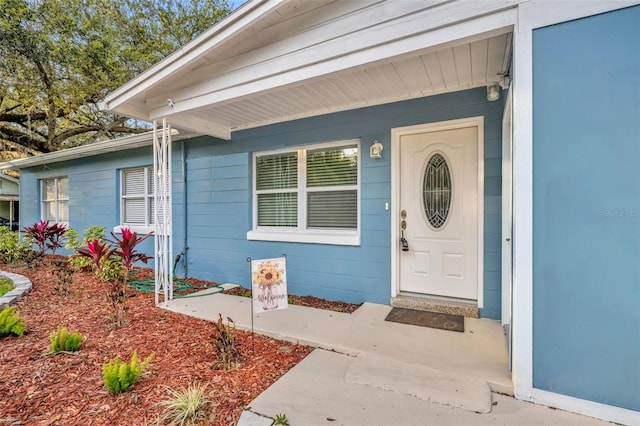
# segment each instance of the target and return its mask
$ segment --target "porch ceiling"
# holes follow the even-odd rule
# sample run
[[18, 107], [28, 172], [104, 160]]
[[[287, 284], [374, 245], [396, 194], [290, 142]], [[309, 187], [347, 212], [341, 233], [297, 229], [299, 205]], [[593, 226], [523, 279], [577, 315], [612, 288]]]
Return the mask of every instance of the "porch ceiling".
[[511, 41], [511, 32], [491, 37], [430, 51], [407, 57], [377, 63], [336, 73], [302, 83], [251, 95], [227, 102], [213, 104], [193, 110], [188, 114], [208, 122], [213, 121], [218, 126], [235, 130], [260, 126], [267, 124], [351, 109], [478, 87], [502, 81], [502, 77], [508, 72]]
[[104, 108], [144, 120], [166, 118], [175, 127], [229, 139], [233, 131], [306, 117], [478, 87], [501, 81], [509, 67], [511, 52], [511, 7], [518, 0], [506, 0], [502, 3], [478, 2], [472, 7], [465, 1], [427, 0], [419, 2], [380, 1], [338, 2], [331, 0], [253, 0], [209, 31], [106, 98]]
[[214, 103], [170, 116], [168, 121], [188, 126], [190, 130], [210, 133], [211, 126], [232, 131], [340, 111], [484, 86], [493, 83], [500, 83], [508, 72], [511, 49], [511, 32], [427, 51], [412, 56], [393, 59], [335, 73], [300, 83], [240, 97], [224, 102]]

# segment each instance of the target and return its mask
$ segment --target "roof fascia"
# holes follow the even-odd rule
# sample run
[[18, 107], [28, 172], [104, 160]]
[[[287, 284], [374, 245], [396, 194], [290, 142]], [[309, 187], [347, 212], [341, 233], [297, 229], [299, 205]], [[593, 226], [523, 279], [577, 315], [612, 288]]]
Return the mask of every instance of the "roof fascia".
[[[287, 0], [254, 0], [244, 5], [205, 32], [138, 76], [106, 96], [100, 107], [106, 110], [114, 110], [120, 105], [130, 100], [145, 90], [159, 83], [178, 70], [190, 64], [215, 47], [227, 41], [245, 28], [250, 27], [253, 23], [262, 18], [283, 4]], [[147, 120], [149, 116], [139, 117], [143, 111], [139, 109], [135, 113], [136, 117]]]
[[[117, 152], [152, 145], [153, 141], [153, 132], [146, 132], [141, 134], [132, 136], [95, 143], [53, 152], [36, 156], [8, 161], [0, 164], [0, 170], [17, 170], [47, 164], [100, 155], [113, 152]], [[190, 132], [179, 132], [175, 129], [172, 129], [172, 140], [174, 141], [194, 137], [198, 135]]]
[[16, 184], [19, 184], [19, 179], [13, 177], [5, 174], [0, 174], [0, 179], [3, 179]]

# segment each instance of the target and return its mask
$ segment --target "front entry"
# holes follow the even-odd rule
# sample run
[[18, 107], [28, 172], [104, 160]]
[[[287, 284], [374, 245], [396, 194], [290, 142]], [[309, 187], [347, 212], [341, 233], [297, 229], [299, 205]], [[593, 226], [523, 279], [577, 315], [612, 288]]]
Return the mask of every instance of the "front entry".
[[400, 191], [398, 223], [401, 240], [399, 256], [399, 292], [469, 300], [478, 300], [478, 126], [471, 125], [448, 130], [407, 132], [399, 135], [400, 159]]

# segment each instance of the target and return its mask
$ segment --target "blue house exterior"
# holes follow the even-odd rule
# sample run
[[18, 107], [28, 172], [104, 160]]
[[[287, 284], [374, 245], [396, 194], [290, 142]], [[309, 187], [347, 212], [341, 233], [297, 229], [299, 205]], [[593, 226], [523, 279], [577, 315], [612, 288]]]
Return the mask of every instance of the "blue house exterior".
[[[472, 11], [466, 2], [443, 2], [428, 8], [418, 2], [341, 3], [309, 2], [304, 10], [288, 7], [289, 1], [253, 1], [161, 63], [107, 97], [105, 108], [143, 120], [164, 120], [177, 130], [171, 141], [171, 242], [179, 276], [250, 285], [248, 258], [271, 258], [286, 254], [289, 293], [337, 300], [389, 304], [405, 298], [473, 306], [482, 318], [501, 322], [508, 330], [515, 397], [624, 424], [640, 424], [640, 176], [637, 163], [640, 156], [640, 6], [636, 1], [596, 2], [482, 2]], [[148, 185], [132, 195], [127, 191], [148, 180], [154, 163], [153, 135], [141, 135], [7, 163], [2, 168], [20, 168], [20, 220], [23, 225], [48, 217], [52, 204], [59, 219], [78, 231], [99, 224], [115, 232], [133, 221], [146, 219], [146, 226], [133, 227], [141, 232], [154, 228], [142, 206], [153, 194]], [[312, 186], [310, 156], [348, 156], [358, 169], [333, 188]], [[340, 216], [340, 225], [309, 230], [316, 213]], [[429, 181], [426, 170], [437, 170], [443, 181]], [[340, 162], [325, 179], [344, 173]], [[279, 186], [260, 186], [274, 175]], [[429, 203], [434, 192], [445, 202]], [[408, 241], [408, 251], [402, 250], [402, 237]], [[154, 255], [150, 240], [144, 248]], [[372, 151], [381, 143], [381, 156]]]

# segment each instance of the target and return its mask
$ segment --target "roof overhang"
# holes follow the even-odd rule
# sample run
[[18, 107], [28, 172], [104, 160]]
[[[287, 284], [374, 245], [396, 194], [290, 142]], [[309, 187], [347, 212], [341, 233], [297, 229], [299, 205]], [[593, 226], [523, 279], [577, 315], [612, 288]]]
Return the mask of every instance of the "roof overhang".
[[494, 83], [503, 83], [509, 71], [511, 51], [511, 33], [516, 17], [517, 0], [490, 1], [482, 2], [429, 0], [417, 2], [380, 1], [336, 2], [331, 0], [255, 0], [248, 3], [184, 47], [105, 98], [103, 108], [147, 121], [165, 118], [174, 126], [230, 140], [233, 131], [334, 112], [484, 86]]
[[0, 173], [0, 179], [6, 180], [13, 183], [18, 184], [19, 184], [19, 179], [16, 178], [3, 173]]
[[[90, 144], [25, 158], [8, 161], [0, 164], [0, 170], [17, 170], [37, 166], [99, 155], [143, 147], [149, 146], [153, 144], [153, 132], [146, 132], [141, 134], [105, 141]], [[194, 137], [198, 135], [191, 132], [171, 129], [171, 137], [173, 141]]]

